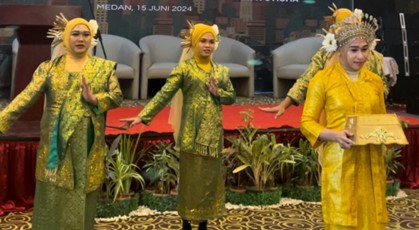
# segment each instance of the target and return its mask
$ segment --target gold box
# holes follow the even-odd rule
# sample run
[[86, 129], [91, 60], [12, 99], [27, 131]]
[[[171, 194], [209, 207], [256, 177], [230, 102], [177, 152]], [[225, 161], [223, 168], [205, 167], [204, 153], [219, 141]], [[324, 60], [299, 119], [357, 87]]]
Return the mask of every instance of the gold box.
[[356, 115], [347, 117], [346, 129], [353, 132], [354, 136], [351, 139], [355, 141], [355, 145], [377, 144], [392, 144], [407, 145], [408, 143], [400, 122], [396, 114], [372, 114], [370, 115]]

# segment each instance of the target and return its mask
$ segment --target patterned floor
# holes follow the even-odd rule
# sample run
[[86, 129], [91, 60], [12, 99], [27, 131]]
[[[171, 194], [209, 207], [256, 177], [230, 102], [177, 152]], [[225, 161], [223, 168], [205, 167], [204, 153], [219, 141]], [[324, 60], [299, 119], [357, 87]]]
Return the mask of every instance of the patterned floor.
[[[252, 209], [248, 208], [240, 209], [229, 209], [225, 217], [215, 220], [209, 222], [208, 229], [215, 230], [236, 230], [285, 229], [289, 230], [296, 229], [311, 229], [315, 230], [319, 229], [323, 229], [323, 225], [321, 215], [321, 205], [317, 203], [300, 203], [296, 204], [282, 205], [278, 207], [268, 207]], [[125, 219], [104, 221], [98, 220], [94, 228], [98, 230], [119, 229], [163, 230], [174, 229], [181, 229], [181, 221], [179, 217], [176, 213], [163, 214], [146, 216], [132, 216]], [[403, 191], [408, 195], [404, 198], [388, 199], [388, 207], [390, 220], [387, 229], [395, 229], [399, 230], [410, 229], [419, 229], [419, 190], [408, 189]], [[13, 213], [0, 218], [0, 229], [31, 229], [31, 213]]]

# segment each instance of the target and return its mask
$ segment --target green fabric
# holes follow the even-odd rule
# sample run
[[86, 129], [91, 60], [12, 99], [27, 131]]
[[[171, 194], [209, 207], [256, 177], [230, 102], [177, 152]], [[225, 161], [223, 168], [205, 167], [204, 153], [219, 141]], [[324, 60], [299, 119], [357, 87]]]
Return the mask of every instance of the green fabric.
[[180, 171], [177, 209], [179, 214], [182, 218], [190, 221], [196, 223], [206, 220], [214, 219], [223, 216], [225, 213], [225, 196], [224, 173], [222, 158], [217, 158], [189, 153], [181, 152], [180, 157]]
[[50, 147], [48, 157], [47, 169], [54, 169], [58, 167], [59, 158], [58, 155], [58, 127], [59, 125], [58, 118], [54, 124], [53, 132], [52, 133]]
[[[32, 230], [46, 230], [50, 229], [57, 230], [67, 230], [71, 229], [78, 230], [88, 230], [93, 229], [94, 223], [94, 219], [96, 215], [96, 206], [99, 190], [86, 194], [84, 190], [86, 182], [86, 172], [88, 152], [92, 143], [93, 129], [89, 128], [87, 129], [76, 129], [69, 141], [69, 145], [77, 145], [79, 148], [68, 148], [67, 157], [70, 157], [74, 168], [74, 190], [70, 190], [55, 186], [51, 183], [39, 181], [36, 182], [35, 201], [32, 226]], [[91, 127], [90, 117], [86, 117], [78, 123], [78, 127]]]
[[[192, 58], [180, 64], [173, 69], [165, 84], [161, 89], [144, 108], [139, 115], [143, 123], [149, 124], [154, 117], [167, 105], [178, 90], [181, 89], [183, 94], [181, 123], [176, 146], [182, 151], [204, 155], [216, 155], [222, 151], [223, 145], [222, 105], [229, 105], [234, 103], [236, 98], [236, 94], [230, 79], [228, 68], [220, 64], [212, 63], [212, 67], [211, 72], [207, 73], [197, 66], [196, 60]], [[215, 100], [213, 95], [209, 92], [207, 83], [209, 82], [211, 75], [215, 78], [217, 83], [220, 96]], [[210, 112], [211, 116], [206, 113]]]

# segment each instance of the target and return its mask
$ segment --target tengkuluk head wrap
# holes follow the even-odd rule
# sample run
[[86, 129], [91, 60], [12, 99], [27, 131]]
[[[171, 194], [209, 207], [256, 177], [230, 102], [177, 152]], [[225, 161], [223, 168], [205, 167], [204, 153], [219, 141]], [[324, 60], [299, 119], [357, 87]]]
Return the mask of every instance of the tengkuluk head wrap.
[[332, 8], [330, 9], [333, 11], [333, 15], [332, 15], [334, 23], [340, 23], [346, 18], [352, 15], [352, 11], [346, 8], [340, 8], [335, 10]]
[[192, 47], [196, 47], [197, 44], [199, 40], [204, 34], [209, 33], [213, 35], [215, 39], [217, 37], [215, 33], [214, 28], [211, 26], [200, 23], [193, 26], [191, 38], [192, 42]]
[[92, 37], [92, 39], [95, 35], [95, 31], [94, 33], [92, 27], [89, 23], [89, 22], [82, 18], [75, 18], [71, 20], [66, 24], [63, 34], [63, 44], [66, 49], [69, 49], [69, 42], [71, 33], [75, 26], [80, 25], [85, 25], [89, 30]]
[[362, 10], [356, 9], [353, 12], [347, 9], [337, 9], [335, 5], [333, 6], [336, 8], [330, 8], [334, 13], [335, 23], [331, 25], [328, 31], [322, 44], [324, 49], [328, 52], [333, 52], [347, 44], [351, 42], [355, 39], [360, 38], [364, 39], [369, 45], [369, 49], [373, 50], [375, 47], [377, 39], [376, 40], [375, 32], [378, 28], [378, 24], [376, 19], [373, 16], [363, 13]]
[[97, 44], [95, 39], [93, 38], [96, 34], [98, 29], [98, 25], [96, 20], [91, 20], [87, 21], [82, 18], [75, 18], [69, 21], [65, 17], [61, 12], [59, 16], [58, 14], [54, 23], [53, 28], [48, 31], [47, 36], [49, 38], [53, 38], [54, 40], [52, 46], [54, 48], [51, 60], [63, 55], [68, 52], [69, 44], [69, 39], [72, 31], [74, 27], [80, 24], [87, 26], [91, 34], [92, 39], [91, 46], [93, 46]]

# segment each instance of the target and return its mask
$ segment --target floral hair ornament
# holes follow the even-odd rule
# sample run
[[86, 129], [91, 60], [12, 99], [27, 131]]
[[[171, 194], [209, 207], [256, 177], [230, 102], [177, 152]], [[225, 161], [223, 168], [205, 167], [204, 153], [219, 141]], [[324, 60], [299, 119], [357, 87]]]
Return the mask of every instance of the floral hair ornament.
[[[344, 18], [336, 21], [331, 27], [330, 25], [329, 31], [325, 31], [324, 39], [322, 43], [322, 47], [328, 52], [335, 52], [338, 48], [343, 46], [348, 43], [357, 38], [362, 38], [366, 40], [369, 45], [369, 49], [371, 50], [375, 49], [378, 39], [376, 39], [375, 32], [378, 28], [378, 24], [376, 19], [371, 15], [365, 14], [359, 9], [355, 9], [352, 14], [348, 15]], [[336, 15], [338, 9], [334, 3], [333, 6], [328, 8], [333, 11], [335, 17], [339, 17], [339, 15]]]

